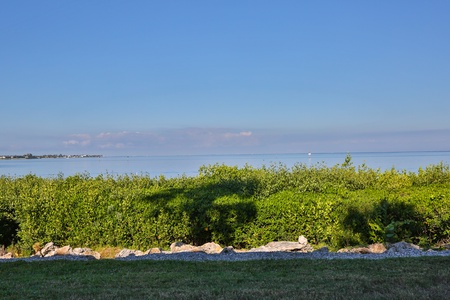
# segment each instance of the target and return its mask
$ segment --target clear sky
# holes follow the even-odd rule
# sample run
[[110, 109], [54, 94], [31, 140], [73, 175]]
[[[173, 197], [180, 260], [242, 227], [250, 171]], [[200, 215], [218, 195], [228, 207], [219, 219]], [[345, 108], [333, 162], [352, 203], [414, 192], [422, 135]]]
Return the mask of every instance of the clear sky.
[[212, 1], [91, 0], [23, 1], [0, 1], [0, 154], [46, 153], [125, 155], [266, 153], [450, 150], [450, 0], [345, 1], [286, 1], [244, 0]]

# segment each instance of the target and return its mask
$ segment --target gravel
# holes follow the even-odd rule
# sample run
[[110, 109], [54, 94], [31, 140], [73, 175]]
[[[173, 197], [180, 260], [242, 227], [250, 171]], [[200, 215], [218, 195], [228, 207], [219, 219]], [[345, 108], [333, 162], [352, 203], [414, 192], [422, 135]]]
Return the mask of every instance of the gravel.
[[193, 261], [238, 261], [261, 260], [269, 260], [280, 259], [284, 260], [293, 259], [379, 259], [401, 257], [446, 256], [450, 256], [450, 250], [444, 251], [426, 251], [390, 252], [388, 251], [381, 254], [369, 254], [347, 253], [322, 252], [316, 251], [309, 253], [287, 252], [262, 252], [219, 254], [194, 253], [190, 252], [169, 254], [154, 254], [142, 256], [130, 256], [123, 258], [115, 258], [118, 260], [170, 260]]

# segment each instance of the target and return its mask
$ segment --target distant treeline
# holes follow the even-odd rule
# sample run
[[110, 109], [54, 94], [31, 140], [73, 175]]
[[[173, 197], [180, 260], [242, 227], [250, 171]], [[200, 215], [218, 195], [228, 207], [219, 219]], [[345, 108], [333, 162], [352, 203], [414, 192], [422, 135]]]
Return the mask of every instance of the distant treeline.
[[30, 153], [22, 155], [0, 155], [0, 159], [33, 159], [54, 158], [96, 158], [104, 156], [102, 155], [91, 155], [87, 154], [77, 155], [54, 154], [36, 155], [34, 155]]

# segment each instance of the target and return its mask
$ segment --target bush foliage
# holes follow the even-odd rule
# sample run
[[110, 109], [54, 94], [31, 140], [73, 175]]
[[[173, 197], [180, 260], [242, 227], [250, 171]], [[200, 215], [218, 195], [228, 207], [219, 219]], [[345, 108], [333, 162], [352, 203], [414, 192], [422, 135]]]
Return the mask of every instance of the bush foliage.
[[167, 248], [172, 242], [179, 241], [198, 245], [210, 241], [239, 248], [248, 248], [279, 240], [295, 240], [302, 234], [314, 245], [327, 245], [333, 249], [345, 246], [404, 240], [426, 246], [435, 245], [450, 239], [450, 171], [448, 165], [441, 164], [429, 166], [416, 172], [399, 171], [394, 169], [383, 171], [371, 169], [364, 165], [354, 167], [350, 157], [348, 155], [343, 163], [332, 167], [321, 164], [310, 166], [299, 164], [289, 168], [280, 163], [259, 168], [216, 165], [202, 166], [197, 176], [192, 177], [182, 176], [174, 178], [126, 175], [120, 176], [102, 175], [93, 178], [86, 173], [67, 177], [43, 178], [33, 175], [18, 177], [0, 176], [0, 245], [14, 244], [25, 254], [29, 254], [34, 244], [52, 241], [58, 244], [88, 247], [115, 246], [145, 250], [151, 247]]

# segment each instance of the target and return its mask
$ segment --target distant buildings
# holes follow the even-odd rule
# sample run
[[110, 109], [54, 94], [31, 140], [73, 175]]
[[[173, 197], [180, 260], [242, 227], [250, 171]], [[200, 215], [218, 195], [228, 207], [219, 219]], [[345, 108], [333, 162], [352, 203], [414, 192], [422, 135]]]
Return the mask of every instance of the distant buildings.
[[28, 154], [20, 155], [0, 155], [0, 159], [33, 159], [54, 158], [99, 158], [104, 156], [102, 155], [85, 155], [87, 154], [79, 155], [70, 155], [56, 154], [36, 155], [36, 156], [30, 153], [26, 153]]

